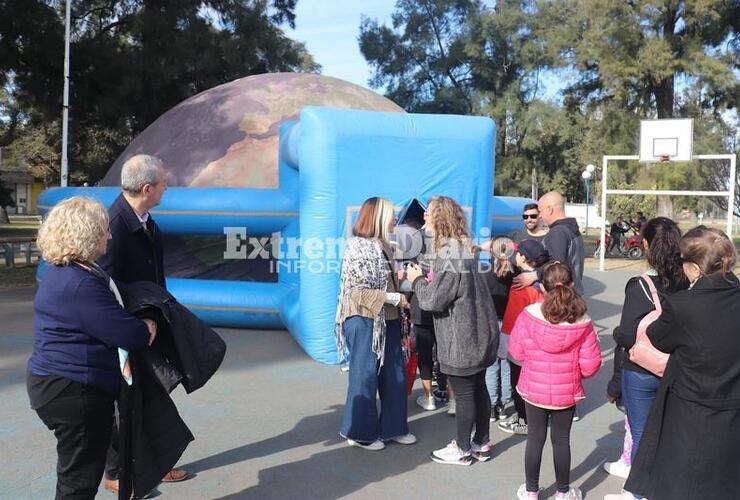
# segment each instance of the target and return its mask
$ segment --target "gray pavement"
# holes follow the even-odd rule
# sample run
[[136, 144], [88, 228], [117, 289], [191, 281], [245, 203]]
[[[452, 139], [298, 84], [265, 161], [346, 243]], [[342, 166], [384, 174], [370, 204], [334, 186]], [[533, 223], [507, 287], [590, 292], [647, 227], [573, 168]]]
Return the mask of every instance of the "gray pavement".
[[[306, 356], [286, 331], [219, 329], [229, 348], [221, 371], [202, 389], [188, 396], [179, 387], [173, 394], [182, 415], [196, 437], [178, 464], [198, 475], [190, 481], [159, 486], [160, 498], [194, 499], [231, 498], [469, 498], [516, 499], [516, 489], [523, 481], [524, 438], [504, 434], [492, 425], [494, 460], [466, 468], [435, 464], [428, 458], [431, 450], [444, 446], [455, 435], [454, 420], [441, 410], [425, 413], [413, 403], [420, 390], [418, 381], [409, 403], [410, 427], [420, 440], [413, 446], [390, 445], [380, 453], [348, 448], [338, 435], [347, 381], [336, 366], [321, 365]], [[0, 289], [0, 495], [1, 499], [52, 498], [55, 484], [55, 440], [29, 407], [24, 384], [25, 364], [32, 347], [32, 312], [33, 288]], [[621, 452], [623, 415], [605, 400], [605, 386], [612, 373], [612, 328], [618, 323], [625, 281], [639, 270], [619, 270], [602, 273], [588, 268], [585, 282], [590, 311], [600, 334], [604, 364], [598, 375], [586, 382], [587, 399], [580, 405], [581, 421], [574, 424], [571, 437], [572, 453], [571, 482], [583, 490], [586, 498], [600, 499], [621, 489], [622, 481], [606, 474], [600, 466], [606, 459], [615, 460]], [[555, 494], [551, 447], [546, 444], [540, 479], [547, 499]], [[101, 489], [97, 498], [116, 498]]]

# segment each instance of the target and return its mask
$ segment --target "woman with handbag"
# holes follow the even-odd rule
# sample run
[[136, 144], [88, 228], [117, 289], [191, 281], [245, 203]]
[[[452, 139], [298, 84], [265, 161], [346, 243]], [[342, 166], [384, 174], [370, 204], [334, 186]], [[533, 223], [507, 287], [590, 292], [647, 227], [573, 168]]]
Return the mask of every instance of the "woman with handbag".
[[[382, 450], [388, 440], [403, 444], [414, 444], [417, 438], [408, 431], [407, 418], [406, 371], [403, 353], [400, 314], [399, 308], [409, 308], [407, 300], [399, 290], [398, 278], [392, 267], [392, 255], [389, 243], [389, 235], [394, 229], [396, 220], [393, 206], [389, 200], [373, 197], [363, 203], [353, 230], [354, 237], [348, 241], [343, 258], [339, 302], [336, 319], [336, 336], [338, 351], [342, 360], [349, 358], [349, 379], [346, 403], [340, 434], [352, 446], [374, 451]], [[375, 404], [379, 393], [381, 410], [379, 415]]]
[[[666, 217], [657, 217], [648, 221], [643, 228], [643, 242], [647, 255], [647, 261], [650, 267], [643, 275], [629, 280], [625, 289], [625, 298], [620, 323], [613, 333], [614, 341], [628, 353], [635, 345], [639, 325], [645, 316], [657, 309], [652, 289], [654, 288], [661, 300], [687, 287], [688, 283], [681, 264], [679, 242], [682, 234], [676, 223]], [[635, 362], [628, 355], [624, 357], [622, 372], [622, 397], [633, 439], [631, 458], [635, 458], [646, 423], [661, 380], [659, 376]]]
[[625, 487], [654, 500], [715, 499], [737, 498], [740, 491], [740, 377], [738, 326], [740, 322], [740, 282], [733, 271], [736, 260], [736, 250], [731, 240], [721, 231], [700, 226], [687, 232], [680, 245], [684, 271], [690, 282], [689, 289], [674, 294], [665, 301], [662, 315], [647, 328], [647, 336], [655, 347], [670, 354], [670, 360], [644, 434], [642, 444]]

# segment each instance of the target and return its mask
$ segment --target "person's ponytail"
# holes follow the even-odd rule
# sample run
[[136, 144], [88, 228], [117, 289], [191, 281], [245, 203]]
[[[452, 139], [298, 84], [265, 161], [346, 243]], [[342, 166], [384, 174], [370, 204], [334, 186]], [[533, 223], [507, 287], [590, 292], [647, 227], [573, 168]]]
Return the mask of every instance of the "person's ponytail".
[[573, 323], [577, 321], [585, 315], [587, 308], [585, 301], [575, 290], [571, 272], [568, 267], [561, 263], [556, 262], [545, 267], [542, 278], [542, 284], [547, 293], [542, 306], [542, 312], [545, 319], [549, 322], [555, 324], [566, 322]]

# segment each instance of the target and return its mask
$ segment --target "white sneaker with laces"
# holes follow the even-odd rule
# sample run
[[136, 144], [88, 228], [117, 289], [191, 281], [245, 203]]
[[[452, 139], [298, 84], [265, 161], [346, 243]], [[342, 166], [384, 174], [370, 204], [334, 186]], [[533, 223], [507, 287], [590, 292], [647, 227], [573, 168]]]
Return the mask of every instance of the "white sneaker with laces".
[[379, 451], [385, 449], [385, 445], [381, 440], [376, 440], [371, 443], [364, 443], [356, 441], [351, 439], [347, 439], [347, 443], [351, 446], [361, 448], [366, 450], [375, 451]]
[[618, 461], [612, 462], [605, 462], [603, 465], [604, 469], [610, 474], [622, 478], [626, 480], [629, 475], [631, 468], [630, 466], [625, 464], [620, 458]]
[[433, 411], [437, 409], [436, 400], [432, 395], [428, 397], [424, 395], [420, 395], [416, 400], [417, 405], [418, 405], [422, 408], [427, 411]]
[[471, 440], [471, 454], [477, 461], [484, 462], [490, 460], [492, 457], [492, 452], [493, 446], [490, 441], [482, 445], [479, 445]]
[[582, 493], [580, 489], [576, 487], [571, 486], [567, 492], [563, 493], [557, 492], [555, 496], [555, 500], [582, 500]]
[[526, 484], [521, 484], [517, 491], [517, 498], [520, 500], [537, 500], [539, 497], [539, 491], [535, 492], [530, 492], [526, 490]]
[[460, 449], [455, 440], [453, 440], [444, 448], [436, 450], [431, 453], [431, 459], [437, 463], [446, 464], [468, 466], [472, 465], [473, 461], [473, 456], [469, 453], [465, 453]]
[[407, 433], [407, 434], [399, 436], [394, 437], [389, 440], [404, 445], [411, 445], [416, 443], [417, 439], [415, 435], [411, 433]]

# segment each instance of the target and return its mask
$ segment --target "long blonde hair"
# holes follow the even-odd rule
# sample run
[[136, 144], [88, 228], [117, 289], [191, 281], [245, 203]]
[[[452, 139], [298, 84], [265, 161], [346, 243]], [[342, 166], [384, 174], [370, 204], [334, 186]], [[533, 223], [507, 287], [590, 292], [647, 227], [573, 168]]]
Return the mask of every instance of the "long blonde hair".
[[471, 240], [468, 224], [461, 206], [454, 199], [444, 196], [435, 196], [429, 201], [428, 210], [432, 217], [432, 222], [434, 233], [434, 244], [436, 249], [440, 249], [446, 239], [456, 240], [465, 247], [470, 246]]

